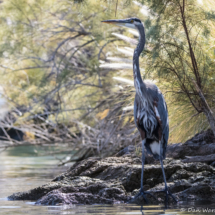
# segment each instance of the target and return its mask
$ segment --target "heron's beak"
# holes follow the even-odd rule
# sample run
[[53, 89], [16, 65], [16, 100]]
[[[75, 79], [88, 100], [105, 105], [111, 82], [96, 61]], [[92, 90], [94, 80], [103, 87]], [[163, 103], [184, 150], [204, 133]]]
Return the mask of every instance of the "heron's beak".
[[109, 24], [114, 24], [120, 26], [125, 26], [126, 23], [128, 23], [124, 20], [105, 20], [101, 22]]
[[136, 26], [127, 20], [120, 19], [116, 20], [107, 20], [101, 21], [101, 22], [109, 24], [114, 24], [119, 26], [131, 28], [136, 28], [134, 27]]

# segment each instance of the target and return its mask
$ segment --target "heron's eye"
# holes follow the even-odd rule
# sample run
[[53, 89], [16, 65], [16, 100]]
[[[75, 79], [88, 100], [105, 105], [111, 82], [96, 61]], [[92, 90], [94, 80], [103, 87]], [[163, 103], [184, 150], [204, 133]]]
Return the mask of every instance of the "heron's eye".
[[135, 21], [133, 20], [129, 21], [132, 23]]

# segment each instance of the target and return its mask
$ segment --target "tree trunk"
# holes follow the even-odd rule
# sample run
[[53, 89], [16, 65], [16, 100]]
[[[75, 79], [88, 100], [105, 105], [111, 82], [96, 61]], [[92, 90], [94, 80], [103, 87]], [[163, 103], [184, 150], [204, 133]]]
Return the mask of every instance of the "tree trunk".
[[198, 93], [202, 103], [202, 107], [203, 111], [206, 116], [209, 123], [212, 131], [213, 131], [214, 137], [215, 135], [215, 119], [213, 115], [213, 113], [208, 104], [200, 88], [196, 82], [192, 79], [193, 82], [196, 89]]
[[[183, 0], [183, 5], [180, 5], [179, 3], [181, 14], [182, 20], [182, 24], [184, 28], [185, 33], [187, 38], [190, 54], [193, 70], [195, 76], [196, 82], [192, 79], [192, 80], [197, 91], [199, 95], [202, 105], [202, 109], [207, 118], [214, 135], [215, 137], [215, 119], [213, 115], [213, 113], [208, 104], [201, 90], [201, 80], [195, 55], [191, 44], [190, 37], [186, 22], [185, 15], [185, 0]], [[194, 107], [195, 107], [192, 102], [191, 102]]]
[[205, 115], [206, 115], [207, 118], [210, 125], [211, 129], [213, 131], [214, 137], [215, 135], [215, 119], [211, 110], [210, 109], [208, 110], [207, 108], [203, 108], [205, 109], [203, 110]]

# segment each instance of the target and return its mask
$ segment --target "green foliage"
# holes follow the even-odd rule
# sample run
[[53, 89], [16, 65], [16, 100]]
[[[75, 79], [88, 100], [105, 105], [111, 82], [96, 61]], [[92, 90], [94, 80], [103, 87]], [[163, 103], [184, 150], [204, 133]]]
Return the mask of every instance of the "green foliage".
[[[140, 61], [144, 77], [156, 80], [158, 85], [165, 94], [169, 109], [171, 131], [170, 142], [180, 141], [200, 130], [208, 127], [207, 121], [202, 112], [202, 103], [193, 84], [192, 79], [199, 85], [212, 110], [214, 110], [215, 64], [215, 50], [214, 45], [215, 31], [214, 25], [215, 13], [210, 9], [214, 7], [213, 2], [205, 1], [203, 5], [199, 5], [193, 0], [146, 0], [133, 3], [129, 1], [119, 1], [116, 9], [116, 1], [64, 0], [60, 1], [54, 0], [10, 0], [0, 4], [1, 12], [0, 17], [1, 25], [0, 38], [0, 69], [1, 77], [0, 85], [4, 87], [5, 94], [11, 102], [11, 106], [17, 106], [24, 105], [30, 109], [30, 113], [24, 114], [18, 123], [33, 123], [28, 119], [29, 115], [40, 112], [56, 103], [55, 107], [51, 107], [54, 113], [49, 116], [50, 121], [56, 123], [64, 123], [69, 126], [76, 121], [84, 122], [91, 126], [97, 126], [100, 116], [106, 109], [106, 118], [101, 118], [104, 120], [111, 119], [106, 123], [113, 126], [115, 121], [121, 118], [123, 106], [133, 105], [134, 90], [117, 84], [111, 80], [114, 74], [133, 80], [132, 72], [105, 70], [99, 68], [100, 60], [106, 61], [107, 57], [112, 56], [117, 48], [125, 44], [121, 41], [111, 37], [111, 33], [115, 31], [123, 33], [127, 36], [132, 35], [121, 28], [101, 24], [101, 20], [114, 18], [137, 17], [141, 18], [144, 22], [146, 33], [147, 44]], [[130, 126], [134, 128], [131, 110], [126, 115], [118, 132]], [[194, 68], [190, 51], [191, 46], [198, 65]], [[141, 9], [141, 3], [148, 7], [148, 15], [142, 14]], [[184, 6], [186, 29], [183, 23], [182, 11]], [[75, 130], [73, 125], [71, 131]], [[188, 35], [190, 42], [189, 46]]]
[[[151, 15], [145, 22], [149, 23], [147, 31], [147, 42], [150, 49], [147, 53], [149, 62], [146, 69], [147, 73], [156, 74], [158, 75], [163, 91], [167, 91], [170, 95], [167, 100], [169, 104], [170, 114], [171, 136], [179, 136], [183, 139], [189, 136], [185, 131], [184, 126], [189, 124], [189, 131], [192, 133], [208, 127], [207, 123], [202, 127], [200, 125], [198, 130], [195, 125], [202, 124], [198, 121], [203, 118], [197, 116], [204, 111], [204, 105], [193, 82], [195, 81], [204, 94], [205, 98], [210, 101], [210, 107], [215, 111], [214, 88], [215, 81], [214, 76], [215, 72], [214, 49], [211, 49], [214, 43], [214, 34], [215, 30], [213, 20], [214, 11], [207, 11], [207, 7], [198, 5], [194, 0], [189, 1], [183, 0], [165, 0], [159, 1], [151, 0], [147, 0], [143, 2], [147, 5]], [[176, 120], [177, 126], [174, 125]], [[205, 118], [203, 122], [207, 122]], [[194, 115], [197, 117], [192, 117]]]
[[[29, 111], [19, 118], [16, 124], [29, 124], [33, 123], [30, 116], [37, 113], [50, 112], [49, 119], [54, 126], [58, 123], [63, 123], [69, 126], [75, 121], [85, 116], [82, 122], [86, 122], [90, 125], [95, 125], [97, 120], [96, 114], [103, 109], [99, 104], [112, 93], [112, 72], [100, 71], [99, 66], [99, 59], [106, 59], [106, 53], [113, 50], [114, 45], [111, 43], [106, 47], [107, 39], [111, 33], [107, 31], [107, 26], [101, 25], [101, 21], [115, 16], [115, 4], [112, 5], [104, 1], [69, 1], [65, 0], [61, 1], [53, 0], [42, 1], [34, 0], [11, 0], [0, 3], [1, 11], [0, 18], [1, 22], [0, 61], [1, 68], [0, 69], [1, 77], [0, 84], [4, 89], [5, 94], [12, 107], [25, 106]], [[127, 16], [128, 12], [133, 13], [137, 8], [132, 10], [124, 8], [124, 11], [118, 12], [118, 16]], [[97, 106], [100, 106], [90, 115], [87, 114]], [[119, 3], [119, 7], [124, 7], [124, 4]]]
[[[214, 87], [215, 81], [214, 77], [215, 71], [214, 51], [215, 31], [213, 19], [213, 13], [214, 4], [210, 1], [204, 1], [204, 5], [199, 4], [193, 0], [189, 1], [183, 0], [164, 0], [160, 1], [152, 0], [138, 1], [147, 7], [148, 16], [141, 15], [139, 18], [144, 21], [147, 43], [140, 62], [140, 67], [144, 70], [143, 77], [158, 80], [157, 84], [164, 94], [168, 105], [170, 120], [170, 142], [173, 142], [185, 140], [195, 133], [208, 128], [210, 123], [206, 117], [205, 108], [204, 104], [193, 82], [195, 82], [203, 93], [213, 113], [215, 109], [214, 101]], [[128, 76], [128, 73], [122, 72], [122, 76]]]

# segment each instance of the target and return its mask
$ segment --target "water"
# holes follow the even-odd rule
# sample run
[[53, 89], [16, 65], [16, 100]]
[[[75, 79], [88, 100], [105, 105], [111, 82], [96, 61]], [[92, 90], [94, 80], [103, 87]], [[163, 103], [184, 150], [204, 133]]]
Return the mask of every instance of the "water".
[[[6, 197], [15, 192], [25, 191], [43, 184], [47, 183], [57, 175], [65, 171], [69, 167], [57, 167], [58, 161], [55, 157], [49, 156], [37, 156], [38, 147], [35, 151], [35, 148], [29, 147], [28, 149], [24, 148], [14, 149], [4, 152], [0, 154], [0, 214], [26, 214], [30, 215], [49, 214], [62, 214], [99, 215], [137, 215], [170, 214], [211, 214], [215, 214], [215, 203], [203, 202], [183, 202], [170, 208], [166, 209], [162, 206], [150, 205], [144, 206], [141, 213], [141, 207], [136, 205], [129, 205], [125, 204], [115, 205], [90, 205], [54, 206], [42, 206], [34, 205], [34, 202], [26, 201], [8, 201]], [[66, 155], [59, 155], [56, 157], [61, 158]], [[207, 212], [214, 208], [214, 212]], [[42, 151], [45, 149], [41, 148], [39, 149]], [[205, 212], [204, 210], [209, 210]]]

